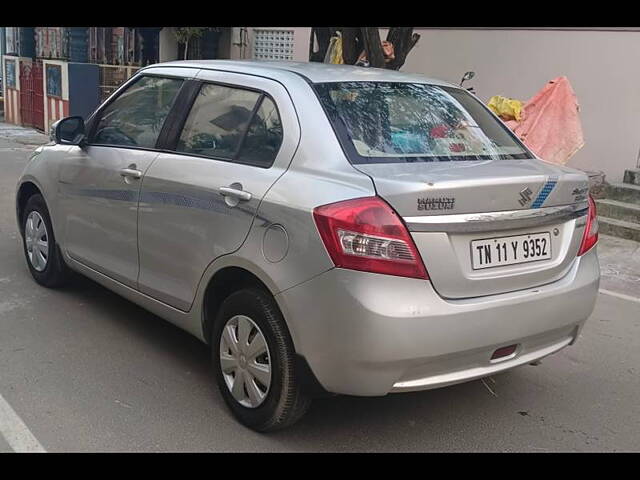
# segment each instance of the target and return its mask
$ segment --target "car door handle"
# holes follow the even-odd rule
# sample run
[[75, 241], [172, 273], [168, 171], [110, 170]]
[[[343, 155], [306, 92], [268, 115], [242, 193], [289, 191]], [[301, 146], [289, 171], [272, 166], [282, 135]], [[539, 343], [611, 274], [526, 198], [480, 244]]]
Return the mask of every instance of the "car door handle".
[[252, 197], [251, 193], [243, 190], [231, 187], [219, 187], [219, 191], [223, 196], [227, 197], [227, 196], [231, 197], [236, 198], [243, 201], [249, 201]]
[[143, 173], [139, 170], [132, 168], [124, 168], [120, 170], [120, 175], [124, 177], [129, 177], [137, 179], [141, 178], [142, 174]]

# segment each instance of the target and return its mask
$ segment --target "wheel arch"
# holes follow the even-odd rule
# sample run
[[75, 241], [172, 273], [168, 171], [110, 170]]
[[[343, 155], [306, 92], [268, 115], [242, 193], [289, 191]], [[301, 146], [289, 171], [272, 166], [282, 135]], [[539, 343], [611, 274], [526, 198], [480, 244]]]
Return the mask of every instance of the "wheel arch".
[[22, 220], [24, 210], [29, 199], [34, 195], [38, 194], [44, 197], [41, 189], [32, 180], [27, 180], [20, 184], [16, 194], [16, 216], [19, 229], [21, 235], [24, 235], [24, 226]]
[[225, 299], [234, 292], [245, 288], [256, 287], [264, 290], [272, 296], [282, 314], [286, 328], [293, 342], [296, 366], [304, 390], [314, 397], [321, 397], [333, 395], [324, 389], [313, 372], [306, 359], [297, 351], [295, 334], [286, 318], [285, 311], [270, 287], [254, 273], [242, 267], [233, 265], [220, 268], [209, 280], [203, 295], [202, 318], [202, 329], [205, 342], [211, 346], [211, 336], [215, 320], [220, 307]]
[[254, 273], [242, 267], [236, 266], [225, 266], [216, 271], [209, 280], [204, 292], [202, 310], [203, 332], [204, 340], [209, 344], [213, 327], [217, 314], [222, 303], [230, 294], [244, 288], [256, 287], [264, 290], [273, 296], [271, 289]]

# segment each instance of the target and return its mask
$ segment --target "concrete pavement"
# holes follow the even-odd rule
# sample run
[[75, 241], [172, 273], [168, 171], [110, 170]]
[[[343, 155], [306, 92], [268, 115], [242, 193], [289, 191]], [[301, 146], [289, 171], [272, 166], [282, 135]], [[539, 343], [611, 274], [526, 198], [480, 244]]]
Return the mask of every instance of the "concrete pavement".
[[606, 235], [601, 235], [598, 247], [599, 259], [601, 267], [601, 289], [622, 293], [636, 298], [640, 298], [640, 243], [633, 241]]
[[[85, 278], [79, 277], [67, 288], [58, 291], [41, 288], [31, 279], [23, 258], [14, 213], [15, 183], [35, 143], [47, 139], [17, 132], [9, 135], [0, 123], [0, 394], [47, 451], [588, 451], [640, 451], [640, 303], [601, 294], [578, 343], [550, 357], [537, 367], [527, 366], [480, 381], [425, 392], [391, 395], [380, 398], [335, 397], [315, 401], [308, 415], [293, 428], [270, 435], [259, 435], [239, 425], [228, 413], [210, 372], [208, 349], [195, 338]], [[633, 295], [633, 276], [639, 272], [617, 256], [608, 254], [610, 240], [603, 239], [600, 254], [607, 264], [630, 267], [629, 278], [614, 274], [607, 285]], [[0, 434], [0, 452], [12, 449]], [[635, 251], [633, 245], [617, 245], [625, 252]]]

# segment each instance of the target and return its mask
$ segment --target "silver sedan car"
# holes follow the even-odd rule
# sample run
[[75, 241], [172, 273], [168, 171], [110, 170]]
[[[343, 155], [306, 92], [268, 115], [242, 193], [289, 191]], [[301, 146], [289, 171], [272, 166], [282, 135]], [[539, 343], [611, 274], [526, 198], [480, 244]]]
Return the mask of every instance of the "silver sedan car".
[[88, 118], [68, 117], [52, 126], [52, 143], [36, 149], [17, 185], [16, 209], [28, 269], [39, 284], [49, 287], [61, 286], [75, 270], [203, 340], [211, 347], [214, 374], [225, 402], [241, 423], [260, 432], [289, 426], [303, 415], [314, 396], [332, 394], [371, 396], [441, 387], [490, 375], [540, 359], [574, 343], [594, 307], [599, 281], [596, 214], [585, 173], [537, 159], [477, 98], [457, 86], [416, 75], [378, 69], [313, 63], [226, 61], [181, 61], [143, 67]]

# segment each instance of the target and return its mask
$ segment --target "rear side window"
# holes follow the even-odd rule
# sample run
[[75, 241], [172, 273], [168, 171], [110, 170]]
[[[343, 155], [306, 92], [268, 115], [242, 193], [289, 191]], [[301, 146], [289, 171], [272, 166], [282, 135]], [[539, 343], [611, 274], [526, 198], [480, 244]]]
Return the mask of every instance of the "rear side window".
[[267, 97], [263, 97], [261, 104], [253, 118], [250, 124], [243, 144], [239, 154], [238, 160], [242, 162], [264, 167], [268, 167], [272, 165], [281, 146], [283, 135], [281, 121], [276, 107], [272, 100]]
[[206, 84], [201, 89], [188, 116], [177, 146], [177, 151], [227, 159], [232, 159], [236, 154], [248, 125], [251, 120], [254, 108], [261, 95], [257, 92], [218, 85]]
[[129, 87], [101, 112], [91, 143], [105, 145], [124, 146], [148, 148], [154, 148], [165, 120], [184, 81], [179, 79], [144, 76]]
[[216, 159], [235, 161], [266, 168], [271, 166], [281, 146], [283, 135], [280, 117], [273, 101], [264, 94], [255, 91], [213, 84], [204, 84], [195, 100], [179, 138], [176, 151], [209, 157]]

